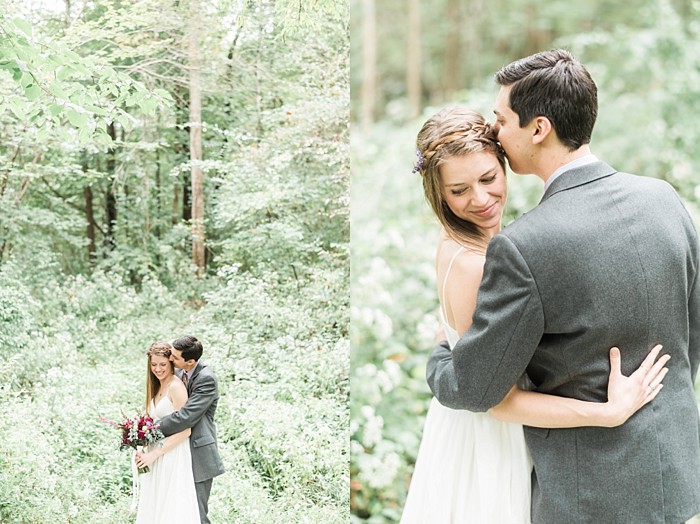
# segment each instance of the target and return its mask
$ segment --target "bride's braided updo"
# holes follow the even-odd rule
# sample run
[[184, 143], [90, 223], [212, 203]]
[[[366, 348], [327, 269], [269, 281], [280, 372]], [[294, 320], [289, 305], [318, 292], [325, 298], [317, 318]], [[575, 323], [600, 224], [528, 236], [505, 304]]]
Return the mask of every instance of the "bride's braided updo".
[[456, 156], [464, 156], [479, 152], [494, 153], [505, 173], [505, 155], [497, 141], [494, 129], [479, 113], [460, 106], [453, 106], [442, 110], [426, 121], [417, 136], [416, 142], [418, 163], [414, 170], [421, 175], [426, 199], [449, 235], [459, 242], [469, 247], [484, 250], [487, 244], [486, 236], [476, 225], [456, 216], [448, 206], [443, 197], [441, 187], [440, 166], [449, 159]]
[[155, 355], [164, 357], [169, 358], [171, 355], [172, 346], [167, 342], [161, 341], [157, 341], [152, 343], [147, 352], [146, 355], [150, 357]]

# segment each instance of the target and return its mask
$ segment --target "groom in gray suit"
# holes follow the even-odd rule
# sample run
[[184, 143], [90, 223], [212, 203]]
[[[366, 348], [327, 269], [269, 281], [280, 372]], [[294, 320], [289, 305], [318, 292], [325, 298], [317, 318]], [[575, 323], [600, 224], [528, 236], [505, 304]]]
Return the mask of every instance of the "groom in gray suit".
[[187, 402], [180, 410], [165, 417], [160, 422], [160, 429], [166, 437], [191, 427], [190, 444], [193, 473], [199, 508], [201, 524], [209, 524], [208, 514], [208, 501], [214, 477], [224, 473], [224, 468], [218, 451], [214, 418], [219, 396], [217, 382], [213, 371], [200, 360], [203, 350], [201, 342], [193, 336], [185, 336], [174, 341], [171, 359], [175, 367], [182, 371], [180, 377], [186, 385], [189, 397]]
[[504, 67], [495, 77], [501, 87], [496, 101], [497, 133], [514, 173], [534, 173], [546, 183], [540, 204], [493, 238], [489, 246], [473, 324], [451, 353], [444, 342], [433, 351], [427, 371], [429, 385], [439, 401], [448, 407], [483, 412], [498, 404], [525, 371], [539, 392], [590, 401], [605, 402], [609, 369], [608, 352], [613, 345], [621, 349], [624, 373], [629, 375], [658, 342], [671, 357], [662, 392], [621, 426], [613, 428], [586, 427], [562, 429], [524, 428], [534, 464], [532, 476], [532, 518], [534, 523], [679, 524], [700, 512], [700, 423], [694, 385], [700, 359], [700, 257], [697, 234], [686, 209], [669, 183], [619, 172], [592, 155], [588, 146], [597, 113], [597, 89], [587, 70], [566, 51], [552, 50], [527, 57]]

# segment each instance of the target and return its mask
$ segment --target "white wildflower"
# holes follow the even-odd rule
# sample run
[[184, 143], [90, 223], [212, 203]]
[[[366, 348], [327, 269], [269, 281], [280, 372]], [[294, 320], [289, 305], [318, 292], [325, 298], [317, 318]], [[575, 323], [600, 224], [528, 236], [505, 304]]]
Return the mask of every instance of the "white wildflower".
[[355, 375], [359, 377], [373, 377], [377, 375], [377, 369], [375, 365], [371, 363], [367, 363], [360, 367], [355, 369]]
[[402, 373], [399, 365], [395, 360], [386, 359], [383, 364], [384, 369], [386, 372], [394, 387], [398, 386], [401, 381], [401, 377]]
[[393, 333], [393, 323], [390, 317], [383, 312], [376, 309], [375, 314], [375, 324], [377, 327], [377, 335], [380, 340], [390, 338]]
[[373, 457], [374, 460], [369, 461], [367, 465], [368, 467], [364, 472], [370, 486], [375, 489], [381, 489], [391, 484], [395, 478], [400, 466], [400, 457], [394, 452], [390, 452], [381, 459], [377, 457]]
[[363, 444], [366, 448], [370, 448], [382, 441], [382, 431], [384, 423], [383, 417], [379, 415], [375, 415], [374, 410], [371, 406], [364, 406], [362, 409], [367, 421], [364, 428], [362, 439]]

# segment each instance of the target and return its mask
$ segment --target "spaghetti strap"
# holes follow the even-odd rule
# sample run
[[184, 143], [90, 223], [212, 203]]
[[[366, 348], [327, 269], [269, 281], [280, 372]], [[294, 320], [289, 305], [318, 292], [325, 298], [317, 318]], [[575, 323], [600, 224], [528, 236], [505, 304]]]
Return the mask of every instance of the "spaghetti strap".
[[452, 266], [455, 260], [460, 253], [466, 249], [462, 245], [457, 252], [453, 256], [449, 264], [443, 281], [442, 294], [440, 299], [441, 307], [443, 313], [444, 321], [449, 326], [447, 314], [445, 306], [445, 293], [446, 285], [449, 275]]

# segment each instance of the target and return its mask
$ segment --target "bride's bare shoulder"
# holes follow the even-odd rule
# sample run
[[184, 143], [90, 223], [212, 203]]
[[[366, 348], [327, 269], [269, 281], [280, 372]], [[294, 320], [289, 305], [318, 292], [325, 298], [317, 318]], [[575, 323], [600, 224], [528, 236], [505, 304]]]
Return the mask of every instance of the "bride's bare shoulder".
[[473, 269], [482, 269], [485, 259], [484, 253], [472, 248], [463, 245], [451, 238], [443, 230], [436, 252], [436, 269], [441, 273], [447, 270], [450, 264], [460, 269], [471, 273]]
[[177, 398], [182, 398], [183, 394], [186, 399], [187, 397], [187, 391], [186, 387], [182, 381], [182, 380], [177, 377], [173, 377], [172, 382], [168, 391], [168, 396], [173, 400]]

